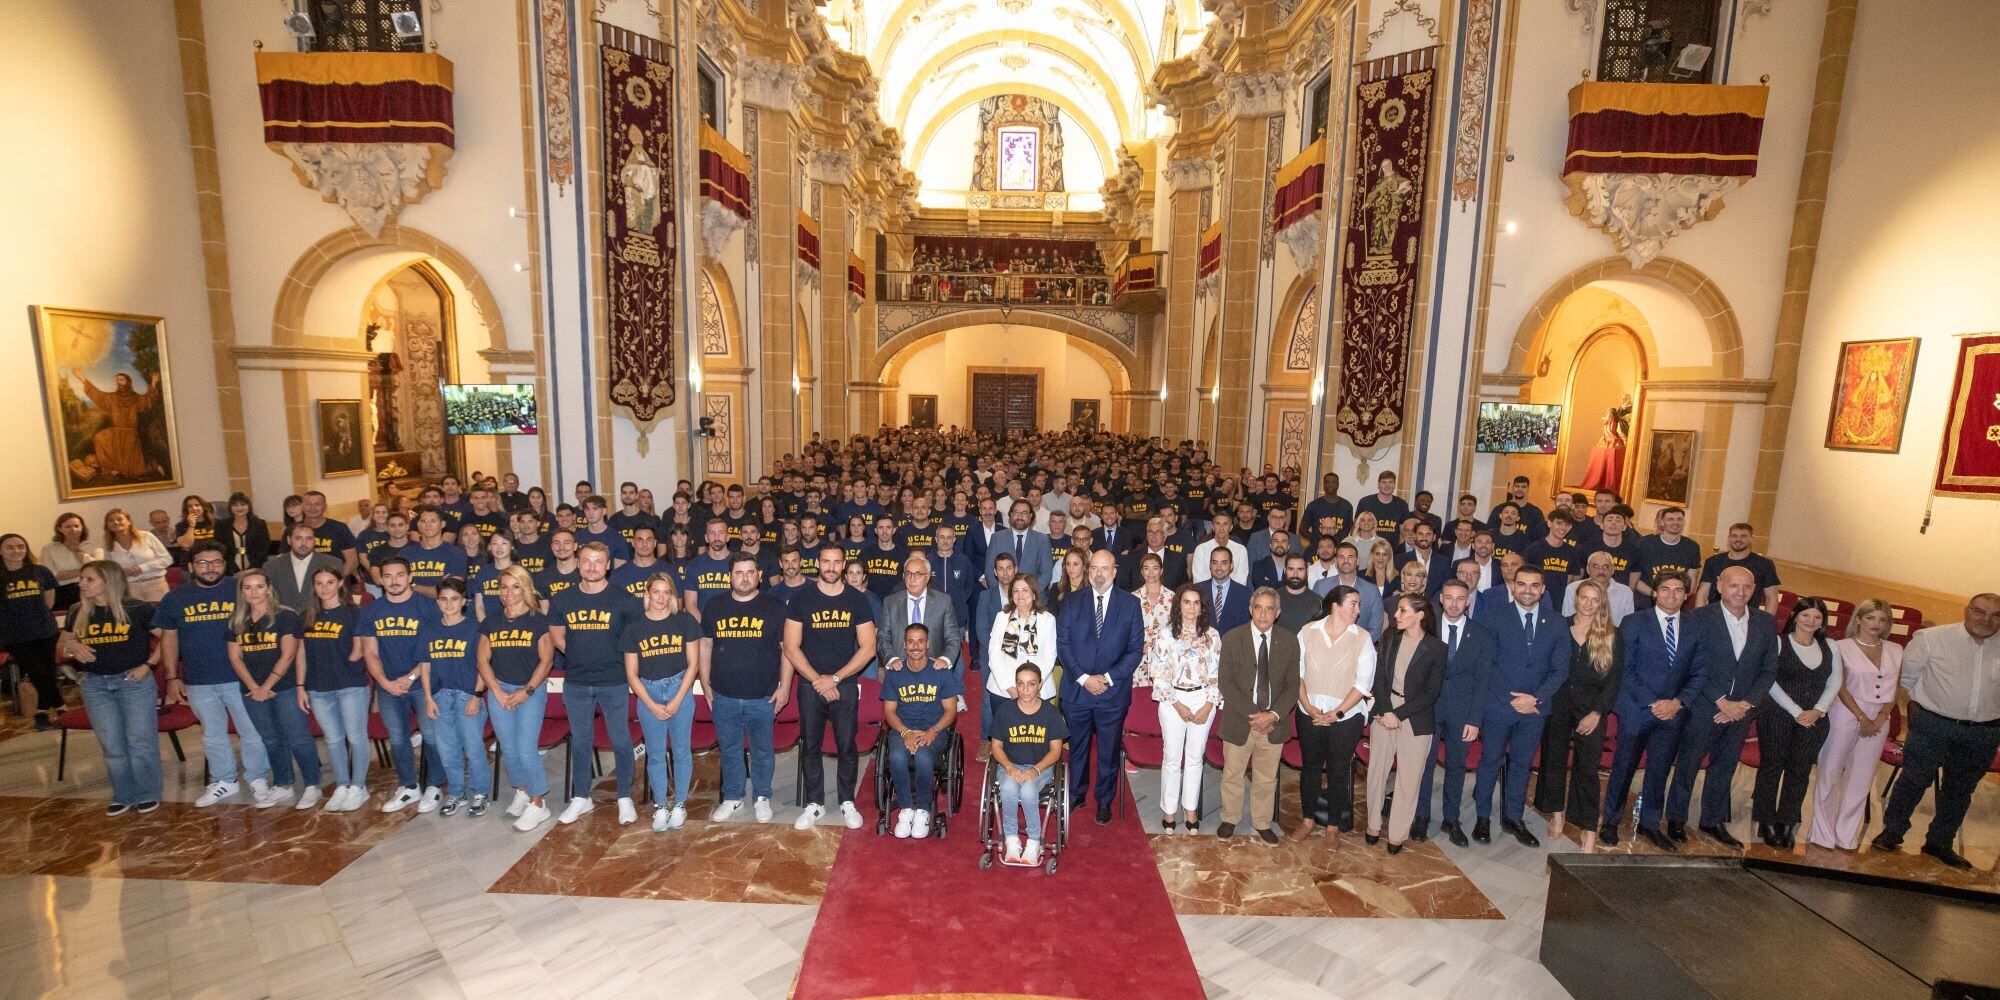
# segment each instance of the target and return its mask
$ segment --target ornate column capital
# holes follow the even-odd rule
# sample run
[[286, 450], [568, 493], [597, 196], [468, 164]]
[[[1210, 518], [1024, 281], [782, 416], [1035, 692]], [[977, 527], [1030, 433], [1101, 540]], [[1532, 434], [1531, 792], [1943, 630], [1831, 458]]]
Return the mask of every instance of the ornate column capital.
[[302, 184], [320, 194], [325, 201], [340, 205], [357, 225], [373, 237], [398, 216], [403, 205], [417, 202], [442, 184], [450, 149], [424, 143], [284, 143], [282, 149]]
[[1283, 110], [1288, 88], [1285, 78], [1281, 74], [1273, 72], [1242, 73], [1223, 79], [1223, 101], [1230, 116], [1239, 119], [1265, 117], [1279, 113]]
[[815, 181], [844, 186], [849, 184], [856, 161], [853, 151], [848, 149], [814, 149], [808, 156], [808, 177]]
[[1742, 178], [1701, 175], [1611, 173], [1589, 173], [1571, 177], [1572, 194], [1565, 204], [1575, 216], [1610, 235], [1615, 250], [1624, 255], [1636, 271], [1662, 252], [1668, 240], [1721, 212], [1724, 197], [1742, 184]]
[[781, 112], [797, 112], [803, 105], [808, 87], [806, 69], [794, 64], [758, 57], [746, 57], [738, 70], [744, 103]]
[[1171, 194], [1213, 186], [1214, 176], [1212, 161], [1203, 156], [1172, 159], [1161, 173]]

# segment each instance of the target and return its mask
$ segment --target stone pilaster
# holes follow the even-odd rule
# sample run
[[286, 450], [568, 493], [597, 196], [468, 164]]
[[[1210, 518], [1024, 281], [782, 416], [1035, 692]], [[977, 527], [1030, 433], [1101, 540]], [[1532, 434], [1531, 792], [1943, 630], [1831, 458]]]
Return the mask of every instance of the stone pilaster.
[[[849, 188], [854, 162], [853, 153], [842, 149], [815, 149], [807, 165], [808, 183], [817, 194], [817, 213], [813, 213], [820, 226], [821, 272], [818, 300], [819, 316], [819, 372], [824, 384], [831, 387], [847, 384], [854, 369], [855, 319], [849, 305], [846, 279], [847, 257], [854, 244], [848, 223], [850, 196]], [[820, 399], [820, 427], [828, 438], [846, 437], [852, 428], [872, 430], [875, 425], [850, 419], [849, 399], [840, 392], [825, 392]]]
[[745, 145], [756, 144], [753, 168], [757, 175], [754, 231], [745, 236], [758, 242], [755, 260], [749, 264], [746, 279], [759, 299], [759, 338], [748, 360], [761, 393], [763, 418], [756, 421], [764, 463], [793, 449], [799, 420], [773, 418], [780, 414], [791, 414], [795, 399], [791, 384], [795, 346], [805, 332], [797, 329], [800, 308], [794, 275], [797, 205], [793, 172], [801, 132], [797, 114], [803, 91], [803, 73], [798, 66], [753, 57], [744, 61], [740, 78], [745, 101], [745, 124], [754, 123], [754, 129], [746, 129]]
[[1219, 350], [1220, 362], [1217, 374], [1216, 427], [1213, 452], [1219, 465], [1231, 469], [1248, 464], [1251, 457], [1250, 431], [1255, 361], [1266, 352], [1269, 323], [1258, 324], [1263, 265], [1260, 251], [1266, 224], [1266, 181], [1277, 165], [1271, 162], [1269, 130], [1272, 117], [1282, 113], [1285, 89], [1282, 78], [1275, 74], [1257, 73], [1231, 77], [1224, 82], [1224, 97], [1231, 118], [1222, 138], [1227, 174], [1218, 184], [1218, 209], [1223, 228]]
[[1198, 436], [1191, 422], [1195, 410], [1196, 348], [1203, 331], [1196, 329], [1196, 282], [1201, 230], [1200, 205], [1202, 190], [1213, 184], [1211, 163], [1206, 158], [1192, 157], [1172, 160], [1164, 171], [1168, 192], [1169, 223], [1167, 269], [1167, 299], [1164, 322], [1157, 339], [1163, 347], [1166, 392], [1160, 424], [1161, 434], [1174, 441]]

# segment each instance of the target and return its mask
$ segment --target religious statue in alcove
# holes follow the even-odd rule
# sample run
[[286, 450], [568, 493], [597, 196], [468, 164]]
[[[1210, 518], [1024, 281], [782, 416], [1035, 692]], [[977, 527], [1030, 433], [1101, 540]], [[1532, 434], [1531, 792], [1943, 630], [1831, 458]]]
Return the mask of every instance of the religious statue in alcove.
[[1585, 477], [1581, 485], [1585, 490], [1620, 490], [1633, 404], [1631, 394], [1622, 395], [1619, 405], [1609, 408], [1603, 418], [1601, 434], [1591, 453]]

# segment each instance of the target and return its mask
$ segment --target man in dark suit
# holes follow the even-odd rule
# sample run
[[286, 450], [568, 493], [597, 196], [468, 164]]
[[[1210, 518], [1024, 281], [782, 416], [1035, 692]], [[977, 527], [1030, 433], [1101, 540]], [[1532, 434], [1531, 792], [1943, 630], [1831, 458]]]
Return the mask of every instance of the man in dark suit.
[[1605, 796], [1599, 840], [1615, 847], [1631, 781], [1643, 754], [1646, 763], [1636, 835], [1662, 851], [1673, 853], [1676, 845], [1660, 828], [1669, 777], [1691, 706], [1699, 706], [1704, 683], [1701, 665], [1690, 658], [1694, 647], [1687, 639], [1687, 616], [1682, 613], [1689, 593], [1685, 575], [1665, 570], [1652, 581], [1653, 608], [1628, 616], [1619, 630], [1624, 647], [1624, 670], [1614, 710], [1620, 726]]
[[1101, 513], [1103, 526], [1093, 532], [1093, 548], [1109, 551], [1116, 557], [1121, 558], [1128, 552], [1138, 547], [1141, 532], [1123, 521], [1120, 506], [1115, 503], [1105, 503]]
[[[994, 501], [988, 498], [980, 501], [977, 508], [977, 518], [965, 531], [959, 547], [976, 569], [982, 573], [990, 567], [988, 555], [992, 536], [1006, 530], [1006, 524], [999, 519]], [[990, 581], [990, 576], [984, 578]]]
[[1418, 522], [1412, 531], [1413, 549], [1398, 552], [1394, 564], [1398, 571], [1410, 562], [1420, 563], [1426, 571], [1426, 598], [1434, 601], [1445, 582], [1454, 575], [1454, 567], [1448, 553], [1438, 549], [1436, 543], [1436, 531], [1426, 522]]
[[1283, 586], [1285, 578], [1284, 569], [1286, 561], [1293, 552], [1294, 536], [1286, 529], [1276, 529], [1268, 537], [1266, 555], [1261, 559], [1253, 558], [1249, 583], [1252, 588], [1266, 587], [1279, 588]]
[[993, 579], [992, 562], [997, 553], [1004, 551], [1015, 557], [1017, 573], [1033, 574], [1040, 586], [1047, 587], [1053, 580], [1054, 563], [1049, 536], [1032, 528], [1034, 517], [1034, 507], [1024, 502], [1017, 502], [1009, 510], [1010, 527], [993, 535], [986, 554], [985, 575], [988, 580]]
[[[1097, 823], [1108, 825], [1117, 785], [1117, 761], [1123, 725], [1130, 701], [1132, 676], [1144, 653], [1143, 625], [1138, 597], [1115, 587], [1115, 561], [1109, 551], [1092, 552], [1088, 566], [1089, 592], [1076, 594], [1062, 604], [1057, 623], [1057, 656], [1064, 669], [1059, 693], [1071, 742], [1071, 810], [1081, 807], [1087, 792], [1095, 792]], [[1097, 771], [1092, 785], [1092, 750], [1094, 741]]]
[[1568, 639], [1563, 621], [1545, 606], [1543, 574], [1533, 566], [1522, 566], [1510, 584], [1509, 601], [1484, 606], [1481, 621], [1495, 640], [1494, 668], [1486, 688], [1480, 729], [1484, 748], [1475, 786], [1476, 821], [1472, 840], [1489, 843], [1493, 787], [1504, 764], [1507, 770], [1501, 826], [1526, 847], [1539, 847], [1539, 841], [1522, 823], [1528, 780], [1548, 709], [1568, 670]]
[[1168, 528], [1164, 518], [1156, 516], [1147, 521], [1143, 541], [1120, 556], [1121, 565], [1117, 586], [1128, 591], [1135, 591], [1144, 583], [1140, 573], [1140, 564], [1146, 553], [1156, 555], [1162, 563], [1162, 585], [1168, 589], [1176, 589], [1188, 580], [1185, 551], [1177, 551], [1169, 545]]
[[1275, 625], [1281, 604], [1275, 591], [1259, 590], [1250, 602], [1249, 622], [1225, 633], [1221, 644], [1218, 682], [1223, 702], [1214, 726], [1224, 745], [1221, 784], [1221, 822], [1216, 835], [1225, 841], [1233, 837], [1243, 809], [1246, 769], [1248, 776], [1251, 823], [1261, 844], [1276, 847], [1281, 835], [1274, 822], [1278, 767], [1284, 746], [1290, 738], [1293, 709], [1298, 702], [1301, 662], [1300, 646], [1296, 634]]
[[329, 569], [339, 575], [344, 570], [339, 557], [315, 551], [315, 535], [310, 526], [301, 521], [294, 524], [286, 533], [287, 550], [271, 557], [264, 563], [263, 568], [271, 586], [273, 598], [277, 604], [302, 615], [311, 596], [311, 577], [319, 569]]
[[1752, 726], [1751, 710], [1765, 699], [1775, 679], [1779, 641], [1773, 616], [1752, 605], [1758, 587], [1753, 572], [1740, 566], [1725, 568], [1715, 582], [1720, 601], [1688, 612], [1684, 642], [1691, 669], [1703, 675], [1700, 692], [1688, 707], [1688, 718], [1679, 745], [1666, 807], [1667, 837], [1683, 843], [1696, 773], [1708, 759], [1702, 794], [1700, 832], [1734, 850], [1744, 845], [1725, 828], [1730, 816], [1730, 787], [1744, 741]]
[[[1460, 821], [1466, 764], [1472, 744], [1480, 735], [1481, 712], [1494, 659], [1494, 643], [1490, 632], [1470, 615], [1471, 587], [1456, 578], [1444, 584], [1437, 600], [1439, 611], [1439, 635], [1445, 642], [1450, 656], [1443, 690], [1436, 704], [1436, 736], [1445, 749], [1441, 829], [1455, 846], [1468, 846]], [[1436, 754], [1427, 755], [1411, 835], [1417, 841], [1428, 839], [1432, 776], [1437, 767]]]
[[1211, 578], [1199, 586], [1209, 609], [1210, 621], [1219, 634], [1225, 634], [1237, 627], [1250, 621], [1250, 600], [1252, 588], [1232, 580], [1231, 575], [1234, 570], [1234, 557], [1232, 551], [1218, 546], [1209, 553]]

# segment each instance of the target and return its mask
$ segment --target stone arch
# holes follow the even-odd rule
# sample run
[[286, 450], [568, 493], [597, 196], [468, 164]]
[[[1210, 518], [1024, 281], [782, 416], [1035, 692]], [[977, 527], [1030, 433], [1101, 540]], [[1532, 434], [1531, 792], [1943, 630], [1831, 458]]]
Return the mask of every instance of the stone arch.
[[941, 338], [950, 330], [977, 325], [1011, 325], [1035, 327], [1065, 334], [1077, 346], [1104, 366], [1110, 375], [1114, 392], [1129, 392], [1131, 387], [1131, 372], [1137, 369], [1137, 358], [1134, 352], [1108, 334], [1085, 323], [1056, 314], [1034, 310], [1014, 310], [1005, 314], [997, 308], [954, 312], [918, 323], [896, 335], [877, 349], [864, 366], [863, 380], [886, 384], [895, 381], [905, 360], [918, 349]]
[[[1297, 277], [1281, 300], [1281, 307], [1277, 314], [1280, 318], [1270, 342], [1266, 382], [1276, 385], [1309, 385], [1313, 374], [1310, 365], [1304, 370], [1291, 369], [1286, 365], [1302, 311], [1311, 303], [1315, 316], [1323, 316], [1318, 300], [1319, 282], [1317, 272], [1308, 272]], [[1306, 345], [1309, 351], [1316, 346], [1319, 333], [1316, 329]]]
[[725, 364], [742, 365], [747, 356], [745, 346], [742, 320], [735, 294], [726, 271], [711, 264], [704, 264], [699, 271], [702, 287], [698, 291], [697, 308], [701, 306], [700, 297], [704, 291], [713, 296], [720, 319], [725, 351], [721, 354], [710, 354], [707, 349], [707, 330], [699, 327], [701, 317], [697, 317], [700, 342], [696, 347], [701, 353], [701, 359], [705, 366], [711, 358]]
[[[1516, 329], [1505, 371], [1519, 375], [1533, 375], [1531, 369], [1548, 326], [1562, 302], [1579, 289], [1598, 281], [1637, 277], [1654, 279], [1685, 296], [1700, 316], [1708, 338], [1710, 378], [1739, 379], [1743, 377], [1743, 340], [1734, 310], [1716, 283], [1694, 266], [1669, 257], [1656, 257], [1643, 268], [1634, 269], [1623, 256], [1608, 256], [1579, 268], [1554, 283], [1538, 298]], [[1650, 372], [1661, 370], [1659, 345], [1653, 331], [1638, 332]]]
[[[463, 283], [474, 307], [488, 329], [492, 350], [523, 350], [526, 345], [514, 346], [505, 331], [503, 316], [487, 282], [472, 263], [451, 245], [412, 227], [392, 224], [384, 227], [379, 235], [372, 236], [357, 226], [335, 232], [314, 243], [292, 265], [281, 284], [272, 319], [272, 345], [283, 347], [313, 346], [328, 339], [307, 333], [307, 312], [322, 281], [341, 263], [360, 253], [374, 251], [390, 254], [400, 251], [413, 255], [409, 259], [434, 258]], [[346, 338], [341, 337], [338, 346], [351, 347]]]

